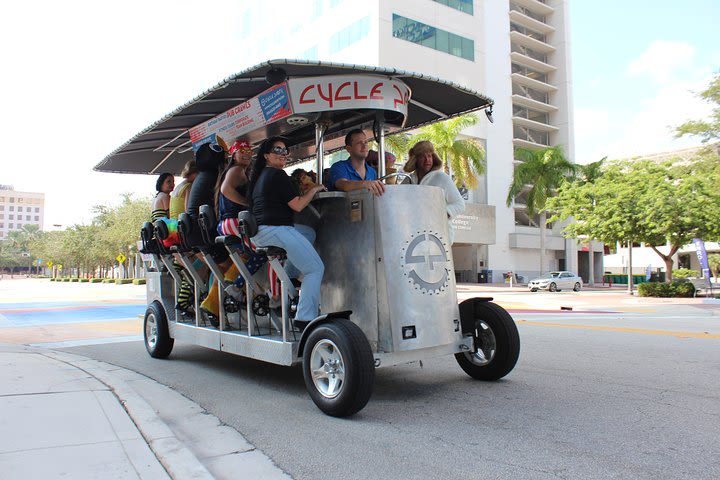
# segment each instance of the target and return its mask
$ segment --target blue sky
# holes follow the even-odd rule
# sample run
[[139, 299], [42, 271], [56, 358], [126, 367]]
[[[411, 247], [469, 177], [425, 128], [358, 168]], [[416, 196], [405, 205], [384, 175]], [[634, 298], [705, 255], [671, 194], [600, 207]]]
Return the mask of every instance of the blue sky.
[[669, 128], [689, 118], [700, 118], [709, 112], [708, 105], [693, 97], [689, 90], [702, 90], [714, 73], [720, 71], [720, 45], [717, 41], [717, 31], [720, 20], [720, 2], [716, 0], [673, 1], [669, 0], [596, 1], [576, 0], [570, 4], [574, 99], [576, 127], [576, 160], [581, 163], [597, 160], [606, 155], [615, 158], [669, 150], [698, 144], [697, 139], [673, 140]]
[[[155, 181], [153, 177], [96, 173], [90, 170], [107, 154], [142, 129], [244, 65], [243, 46], [236, 33], [239, 26], [232, 13], [243, 9], [240, 0], [215, 0], [198, 15], [198, 2], [189, 0], [128, 0], [108, 3], [89, 0], [26, 0], [3, 5], [4, 18], [8, 20], [0, 31], [0, 61], [5, 68], [0, 76], [0, 129], [4, 134], [3, 154], [0, 163], [0, 184], [13, 184], [18, 190], [46, 192], [46, 227], [90, 221], [92, 205], [117, 203], [121, 192], [151, 195]], [[570, 0], [571, 44], [575, 114], [575, 159], [582, 164], [609, 155], [612, 159], [668, 150], [699, 143], [693, 139], [673, 141], [668, 126], [709, 114], [708, 106], [691, 95], [688, 90], [701, 90], [720, 67], [720, 48], [715, 37], [720, 16], [720, 0], [625, 0]]]

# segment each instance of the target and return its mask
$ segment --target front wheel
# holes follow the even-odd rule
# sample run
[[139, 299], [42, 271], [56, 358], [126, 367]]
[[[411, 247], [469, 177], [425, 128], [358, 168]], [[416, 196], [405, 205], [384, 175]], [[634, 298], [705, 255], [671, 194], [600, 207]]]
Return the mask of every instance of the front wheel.
[[461, 320], [463, 327], [463, 333], [473, 335], [475, 351], [459, 353], [455, 355], [456, 360], [462, 369], [473, 378], [480, 380], [496, 380], [505, 376], [514, 368], [519, 356], [520, 344], [519, 335], [515, 323], [506, 310], [494, 303], [471, 299], [464, 302], [460, 305]]
[[537, 292], [538, 290], [537, 288], [533, 288], [529, 290], [532, 292]]
[[144, 319], [144, 336], [146, 349], [152, 358], [167, 358], [170, 354], [174, 344], [174, 339], [170, 337], [167, 320], [163, 307], [156, 301], [150, 304], [146, 311]]
[[330, 416], [343, 417], [355, 414], [366, 405], [371, 395], [374, 381], [374, 360], [370, 345], [362, 330], [348, 319], [340, 318], [318, 326], [309, 334], [303, 353], [303, 373], [307, 391], [318, 408]]
[[548, 290], [551, 292], [559, 291], [557, 289], [557, 285], [554, 283], [550, 283], [548, 287]]

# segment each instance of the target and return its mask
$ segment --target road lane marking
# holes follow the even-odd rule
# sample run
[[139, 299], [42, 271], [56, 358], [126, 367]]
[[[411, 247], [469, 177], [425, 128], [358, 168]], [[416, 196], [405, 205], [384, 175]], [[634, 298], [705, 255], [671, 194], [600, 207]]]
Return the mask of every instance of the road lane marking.
[[706, 332], [691, 332], [647, 329], [623, 327], [600, 326], [588, 325], [579, 325], [556, 323], [532, 321], [521, 319], [516, 323], [537, 326], [541, 326], [591, 330], [602, 331], [607, 331], [629, 333], [636, 333], [652, 335], [658, 335], [671, 336], [679, 338], [693, 338], [716, 339], [720, 339], [720, 334], [713, 334]]

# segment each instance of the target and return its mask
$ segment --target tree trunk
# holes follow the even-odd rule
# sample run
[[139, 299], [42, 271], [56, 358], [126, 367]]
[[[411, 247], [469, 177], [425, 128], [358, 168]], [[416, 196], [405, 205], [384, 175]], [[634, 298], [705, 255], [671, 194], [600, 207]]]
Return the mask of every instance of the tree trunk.
[[666, 268], [666, 283], [670, 283], [672, 280], [672, 271], [674, 263], [672, 258], [675, 253], [680, 249], [680, 245], [672, 245], [670, 250], [668, 254], [666, 255], [659, 251], [654, 245], [650, 245], [651, 249], [662, 258], [665, 264]]
[[546, 267], [546, 263], [545, 259], [546, 253], [545, 249], [546, 231], [547, 213], [544, 211], [540, 213], [540, 275], [543, 274]]

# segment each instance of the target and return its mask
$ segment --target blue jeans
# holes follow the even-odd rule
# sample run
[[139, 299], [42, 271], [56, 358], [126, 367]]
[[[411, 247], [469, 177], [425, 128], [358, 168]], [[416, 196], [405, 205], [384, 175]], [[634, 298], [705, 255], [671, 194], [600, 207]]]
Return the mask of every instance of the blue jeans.
[[[306, 225], [300, 224], [294, 224], [294, 228], [302, 235], [306, 238], [311, 245], [314, 245], [316, 234], [315, 230], [311, 227]], [[300, 270], [293, 265], [291, 261], [287, 261], [285, 265], [285, 270], [290, 278], [298, 278], [300, 274]]]
[[256, 236], [252, 238], [255, 245], [264, 247], [273, 246], [283, 248], [287, 253], [287, 258], [304, 276], [296, 319], [307, 321], [312, 320], [318, 316], [319, 312], [321, 282], [324, 272], [323, 262], [310, 242], [292, 226], [276, 226], [260, 225]]

